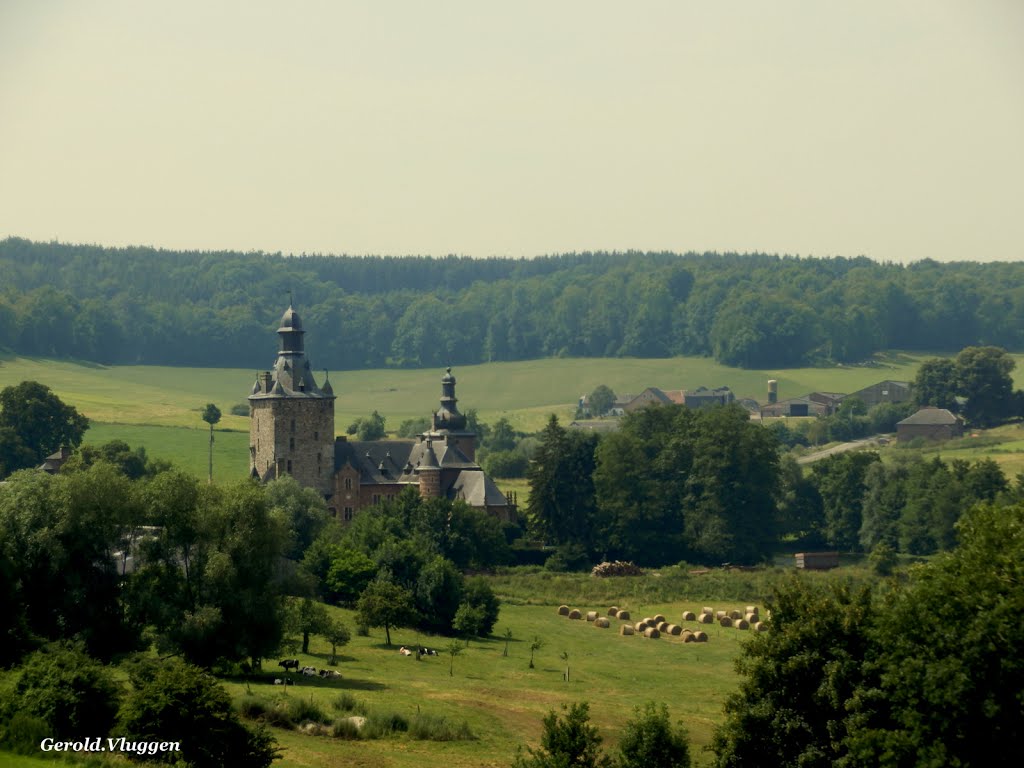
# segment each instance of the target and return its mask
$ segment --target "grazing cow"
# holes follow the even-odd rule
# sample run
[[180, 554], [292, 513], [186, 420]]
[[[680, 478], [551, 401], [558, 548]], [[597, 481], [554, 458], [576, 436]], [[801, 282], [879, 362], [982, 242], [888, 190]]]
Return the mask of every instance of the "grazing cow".
[[319, 677], [323, 679], [325, 679], [331, 676], [331, 672], [329, 670], [323, 669], [319, 671]]
[[298, 670], [299, 666], [299, 660], [295, 659], [285, 659], [278, 662], [279, 666], [283, 667], [286, 672], [290, 669]]
[[403, 646], [399, 649], [399, 653], [405, 656], [412, 656], [414, 652], [408, 649]]
[[308, 676], [314, 677], [318, 675], [316, 668], [308, 666], [303, 668], [301, 671], [303, 675]]
[[333, 670], [331, 671], [330, 671], [329, 675], [331, 679], [341, 679], [342, 675], [337, 671]]

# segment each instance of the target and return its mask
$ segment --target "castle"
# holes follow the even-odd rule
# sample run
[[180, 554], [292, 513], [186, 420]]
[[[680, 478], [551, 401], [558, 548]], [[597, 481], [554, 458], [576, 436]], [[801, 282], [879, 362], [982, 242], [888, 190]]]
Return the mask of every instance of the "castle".
[[476, 435], [467, 428], [466, 417], [458, 411], [455, 393], [456, 380], [449, 368], [442, 378], [440, 408], [432, 414], [431, 428], [413, 440], [352, 441], [334, 434], [334, 393], [328, 377], [318, 387], [304, 349], [304, 332], [299, 316], [290, 305], [279, 322], [279, 352], [272, 370], [259, 374], [248, 398], [250, 409], [250, 475], [264, 482], [288, 474], [305, 487], [314, 488], [324, 495], [332, 514], [347, 522], [359, 511], [396, 496], [405, 488], [413, 485], [424, 498], [442, 497], [463, 501], [507, 521], [515, 520], [515, 507], [475, 461]]

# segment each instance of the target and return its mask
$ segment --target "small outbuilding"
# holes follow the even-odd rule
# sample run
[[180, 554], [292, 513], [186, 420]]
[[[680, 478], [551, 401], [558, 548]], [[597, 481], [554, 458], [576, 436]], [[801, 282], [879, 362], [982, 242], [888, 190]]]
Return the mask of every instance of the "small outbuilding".
[[934, 407], [927, 407], [919, 410], [907, 418], [897, 423], [897, 436], [900, 441], [908, 441], [918, 437], [933, 440], [946, 440], [962, 436], [964, 429], [963, 421], [947, 409]]

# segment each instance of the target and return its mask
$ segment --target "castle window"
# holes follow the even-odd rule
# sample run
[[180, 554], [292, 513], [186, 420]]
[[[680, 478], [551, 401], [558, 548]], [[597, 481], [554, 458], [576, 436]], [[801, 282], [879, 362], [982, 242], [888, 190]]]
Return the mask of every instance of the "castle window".
[[322, 463], [322, 455], [323, 454], [319, 453], [317, 455], [317, 461], [318, 465]]
[[291, 418], [290, 426], [290, 430], [291, 432], [295, 432], [295, 420]]
[[314, 440], [319, 440], [319, 433], [318, 431], [314, 431]]
[[379, 494], [373, 494], [372, 499], [372, 503], [375, 505], [380, 503], [381, 499], [381, 495]]
[[294, 450], [295, 446], [295, 439], [290, 437], [289, 442], [289, 449]]
[[292, 472], [292, 461], [288, 459], [287, 464], [287, 471], [290, 475]]
[[344, 520], [351, 521], [353, 516], [353, 507], [344, 507]]
[[348, 477], [350, 478], [345, 478], [345, 489], [347, 490], [351, 490], [352, 488], [352, 478]]

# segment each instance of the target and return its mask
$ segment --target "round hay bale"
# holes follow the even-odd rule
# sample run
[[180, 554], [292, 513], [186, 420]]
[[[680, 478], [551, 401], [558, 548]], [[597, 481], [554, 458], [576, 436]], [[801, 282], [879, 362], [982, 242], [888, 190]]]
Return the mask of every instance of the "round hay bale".
[[720, 626], [725, 627], [733, 627], [733, 621], [731, 617], [727, 616], [724, 616], [719, 619]]
[[642, 621], [648, 625], [649, 626], [653, 626], [657, 624], [657, 623], [653, 617], [645, 617]]
[[643, 633], [650, 626], [645, 621], [641, 621], [636, 623], [635, 628], [636, 632]]
[[598, 611], [589, 611], [586, 615], [586, 619], [589, 623], [595, 621], [598, 617]]
[[621, 624], [620, 627], [620, 634], [623, 636], [630, 636], [634, 634], [634, 628], [627, 624]]
[[711, 613], [706, 612], [699, 615], [697, 622], [704, 624], [709, 624], [713, 623], [714, 619]]
[[714, 609], [711, 607], [703, 607], [702, 609], [702, 613], [710, 614], [714, 615]]
[[657, 624], [656, 626], [659, 631], [664, 634], [668, 632], [669, 625], [667, 622], [663, 621]]
[[742, 619], [742, 615], [740, 611], [736, 610], [731, 610], [728, 614], [731, 619], [736, 620]]
[[645, 638], [651, 639], [655, 639], [659, 638], [661, 634], [657, 628], [653, 627], [648, 627], [643, 633]]
[[573, 609], [568, 613], [568, 618], [576, 620], [582, 619], [582, 613], [577, 609]]
[[617, 618], [622, 621], [629, 621], [631, 618], [630, 612], [627, 610], [619, 610], [617, 613]]
[[565, 605], [560, 605], [557, 610], [557, 614], [561, 616], [568, 616], [570, 612], [569, 606]]
[[696, 621], [696, 616], [693, 612], [689, 611], [684, 611], [681, 616], [681, 620], [685, 622], [690, 621]]
[[694, 632], [694, 642], [708, 642], [708, 636], [705, 632], [701, 631]]
[[657, 624], [661, 623], [666, 622], [666, 618], [665, 616], [660, 614], [656, 614], [654, 617], [654, 623]]
[[727, 612], [723, 610], [719, 610], [715, 612], [715, 618], [719, 620], [727, 616]]
[[743, 618], [749, 623], [756, 623], [759, 619], [758, 614], [754, 613], [747, 613]]
[[747, 605], [745, 611], [747, 613], [751, 613], [757, 615], [758, 613], [758, 609], [757, 607], [752, 605]]
[[605, 628], [610, 628], [610, 622], [608, 618], [604, 617], [598, 617], [594, 622], [594, 627]]
[[734, 624], [735, 628], [742, 630], [747, 630], [750, 626], [749, 622], [741, 618], [735, 621]]
[[682, 627], [678, 626], [679, 625], [669, 624], [667, 630], [667, 634], [674, 636], [678, 636], [683, 632]]
[[611, 606], [606, 613], [610, 617], [617, 617], [618, 612], [619, 610], [617, 606]]
[[688, 630], [683, 632], [682, 639], [684, 643], [689, 643], [696, 642], [696, 634]]
[[753, 629], [758, 632], [763, 632], [768, 630], [767, 622], [759, 621], [753, 624]]

